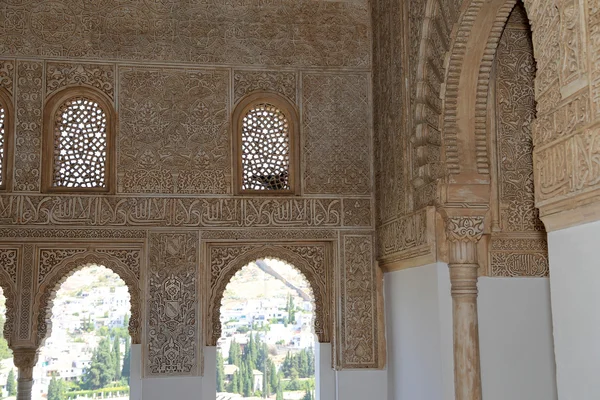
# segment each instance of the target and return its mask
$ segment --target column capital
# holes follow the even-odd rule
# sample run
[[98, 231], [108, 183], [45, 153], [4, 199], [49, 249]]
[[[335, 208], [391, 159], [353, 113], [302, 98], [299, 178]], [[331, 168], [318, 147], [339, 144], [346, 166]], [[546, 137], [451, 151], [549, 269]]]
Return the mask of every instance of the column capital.
[[39, 352], [37, 348], [18, 348], [13, 350], [13, 360], [14, 364], [19, 370], [19, 379], [27, 379], [31, 378], [33, 367], [37, 364]]

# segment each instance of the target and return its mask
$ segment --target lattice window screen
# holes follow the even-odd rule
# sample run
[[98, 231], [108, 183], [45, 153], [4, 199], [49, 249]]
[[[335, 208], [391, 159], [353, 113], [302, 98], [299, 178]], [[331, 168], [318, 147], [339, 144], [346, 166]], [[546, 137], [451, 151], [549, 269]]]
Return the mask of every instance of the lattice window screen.
[[253, 106], [243, 117], [241, 142], [242, 174], [242, 190], [289, 190], [289, 174], [290, 152], [289, 123], [282, 111], [272, 104], [264, 103]]
[[[5, 152], [4, 153], [5, 143], [5, 130], [6, 110], [0, 104], [0, 172], [2, 172], [4, 168]], [[3, 177], [4, 174], [0, 173], [0, 185], [4, 184]]]
[[84, 97], [76, 97], [65, 101], [56, 114], [54, 138], [54, 161], [53, 186], [80, 188], [100, 188], [106, 186], [105, 176], [106, 172], [107, 147], [106, 114], [97, 103]]

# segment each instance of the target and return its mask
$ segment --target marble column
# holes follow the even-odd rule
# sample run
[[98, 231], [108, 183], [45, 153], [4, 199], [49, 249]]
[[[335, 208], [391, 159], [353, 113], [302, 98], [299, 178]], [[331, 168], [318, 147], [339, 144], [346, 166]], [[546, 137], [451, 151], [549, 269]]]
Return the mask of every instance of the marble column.
[[477, 244], [483, 233], [484, 218], [480, 216], [452, 216], [446, 218], [446, 233], [448, 241], [450, 275], [453, 306], [454, 373], [455, 377], [455, 400], [481, 400], [482, 396], [481, 385], [479, 344], [477, 304], [477, 281], [478, 275]]
[[38, 358], [38, 348], [19, 348], [13, 350], [14, 365], [18, 368], [17, 391], [17, 400], [31, 400], [32, 396], [33, 376], [33, 370]]

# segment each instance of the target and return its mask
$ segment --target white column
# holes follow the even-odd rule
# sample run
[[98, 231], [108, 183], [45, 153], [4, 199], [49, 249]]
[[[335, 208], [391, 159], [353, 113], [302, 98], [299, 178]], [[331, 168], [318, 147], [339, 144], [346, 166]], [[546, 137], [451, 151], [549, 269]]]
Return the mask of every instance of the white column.
[[216, 356], [217, 348], [214, 346], [204, 346], [204, 371], [202, 381], [202, 400], [214, 400], [216, 397]]
[[559, 400], [582, 399], [600, 399], [600, 381], [598, 373], [600, 368], [600, 222], [593, 222], [548, 233], [551, 305], [552, 309], [553, 333], [557, 375], [557, 391]]
[[142, 396], [142, 344], [132, 344], [130, 350], [130, 400], [141, 400]]
[[448, 242], [451, 291], [453, 306], [453, 328], [455, 383], [455, 392], [456, 400], [481, 400], [482, 396], [480, 368], [479, 342], [477, 304], [477, 283], [479, 266], [477, 256], [477, 242], [481, 239], [483, 232], [483, 217], [458, 215], [445, 217], [446, 233]]
[[317, 400], [322, 400], [335, 399], [335, 372], [332, 367], [332, 347], [330, 343], [316, 343], [315, 354], [315, 376], [317, 377], [316, 382], [316, 396]]

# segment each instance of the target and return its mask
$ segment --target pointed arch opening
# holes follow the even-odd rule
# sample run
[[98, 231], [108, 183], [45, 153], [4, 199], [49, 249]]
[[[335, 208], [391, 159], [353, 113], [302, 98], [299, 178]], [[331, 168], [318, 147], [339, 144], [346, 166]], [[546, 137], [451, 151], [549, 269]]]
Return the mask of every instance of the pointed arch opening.
[[220, 315], [221, 335], [217, 342], [217, 400], [224, 399], [233, 394], [247, 398], [274, 398], [287, 396], [315, 399], [316, 383], [315, 371], [316, 367], [315, 349], [318, 344], [315, 328], [315, 299], [311, 285], [302, 272], [292, 265], [279, 259], [266, 257], [249, 262], [237, 271], [228, 282], [221, 298]]
[[50, 398], [63, 398], [94, 397], [109, 397], [122, 400], [129, 399], [129, 381], [131, 361], [131, 339], [129, 327], [131, 318], [132, 306], [130, 291], [126, 282], [114, 271], [99, 263], [85, 262], [65, 272], [62, 278], [53, 286], [52, 295], [46, 309], [50, 313], [47, 328], [47, 336], [44, 340], [34, 372], [34, 385], [32, 393]]

